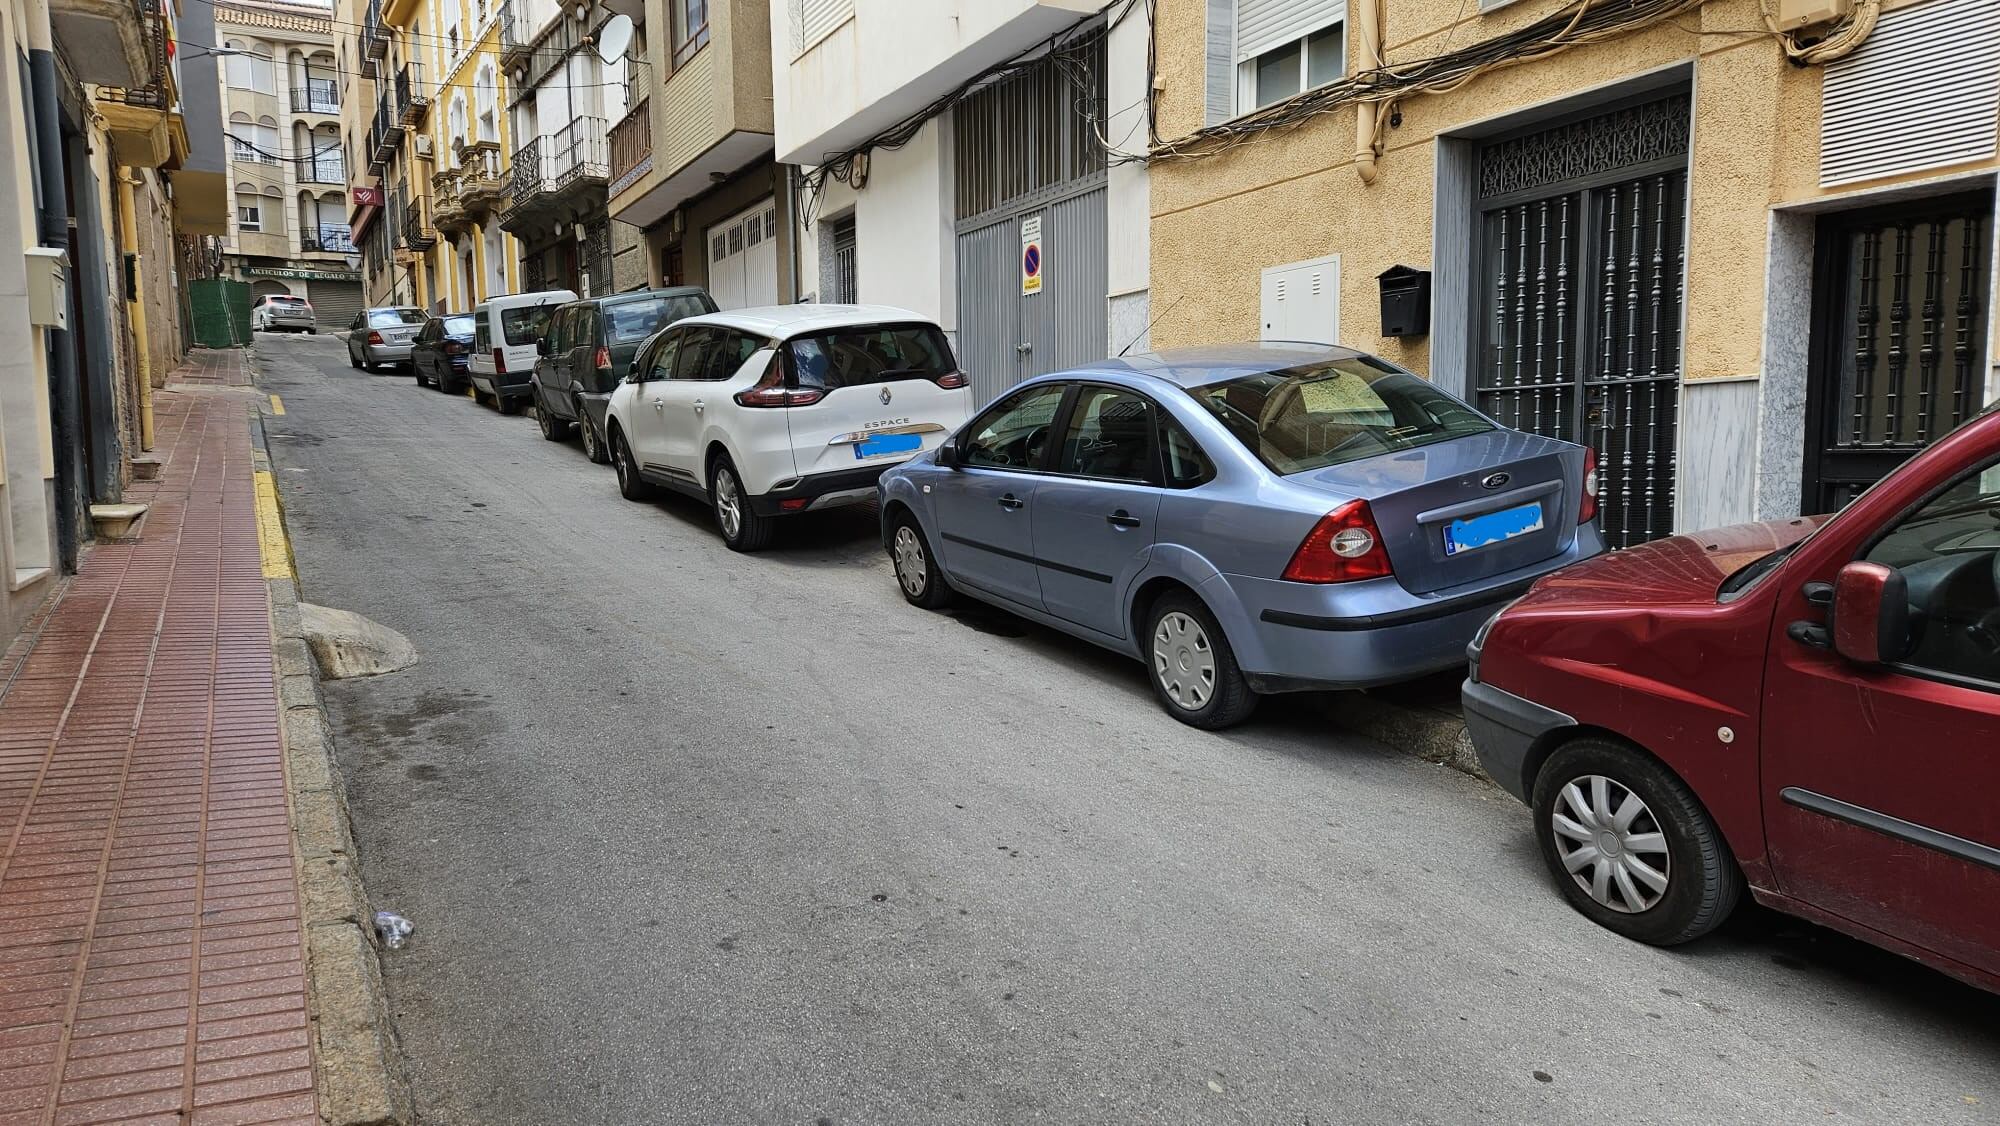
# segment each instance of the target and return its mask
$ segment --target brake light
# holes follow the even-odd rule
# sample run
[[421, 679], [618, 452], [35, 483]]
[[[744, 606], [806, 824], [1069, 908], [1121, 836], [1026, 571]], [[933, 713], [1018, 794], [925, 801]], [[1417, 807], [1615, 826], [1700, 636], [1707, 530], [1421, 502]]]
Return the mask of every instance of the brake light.
[[611, 365], [611, 358], [607, 347], [599, 346], [596, 350], [594, 356], [594, 365], [599, 369], [609, 369]]
[[496, 374], [506, 374], [507, 372], [504, 348], [493, 348], [493, 361], [495, 368]]
[[775, 354], [757, 385], [734, 395], [734, 401], [744, 407], [778, 408], [807, 405], [817, 402], [824, 397], [824, 391], [819, 389], [790, 388], [785, 385], [784, 364]]
[[379, 331], [371, 331], [367, 338], [368, 345], [382, 345], [384, 342], [382, 335]]
[[960, 389], [968, 386], [969, 380], [963, 373], [954, 371], [942, 374], [934, 378], [936, 385], [943, 389]]
[[1343, 505], [1321, 519], [1300, 544], [1281, 577], [1287, 581], [1324, 584], [1345, 582], [1392, 575], [1392, 567], [1369, 506], [1365, 500], [1355, 500]]
[[464, 354], [467, 350], [465, 345], [456, 341], [446, 341], [444, 348], [445, 354]]
[[1579, 525], [1587, 523], [1594, 519], [1598, 513], [1600, 483], [1597, 452], [1592, 448], [1586, 447], [1582, 491], [1578, 519]]

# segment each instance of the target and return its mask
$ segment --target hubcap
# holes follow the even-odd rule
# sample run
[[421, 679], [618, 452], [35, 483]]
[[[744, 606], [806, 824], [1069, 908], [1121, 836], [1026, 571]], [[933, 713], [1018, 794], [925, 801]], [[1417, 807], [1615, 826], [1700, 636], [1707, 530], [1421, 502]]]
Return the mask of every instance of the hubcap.
[[907, 524], [897, 529], [894, 539], [894, 564], [901, 586], [910, 597], [922, 597], [927, 583], [927, 568], [922, 543], [915, 530]]
[[629, 486], [631, 470], [629, 452], [623, 441], [616, 441], [614, 445], [614, 459], [616, 470], [621, 486]]
[[1661, 827], [1638, 794], [1614, 780], [1603, 776], [1589, 775], [1572, 779], [1559, 793], [1549, 828], [1566, 872], [1599, 904], [1619, 913], [1637, 914], [1656, 906], [1669, 887], [1671, 856]]
[[737, 485], [732, 474], [727, 468], [717, 470], [715, 485], [715, 505], [719, 521], [726, 538], [735, 539], [738, 535], [741, 523], [740, 500]]
[[597, 443], [595, 434], [588, 417], [579, 406], [577, 413], [582, 444], [587, 455], [595, 458], [597, 453]]
[[1198, 710], [1208, 702], [1214, 691], [1216, 668], [1215, 654], [1202, 626], [1187, 614], [1176, 611], [1163, 616], [1155, 631], [1152, 648], [1153, 664], [1160, 684], [1170, 700], [1183, 709]]

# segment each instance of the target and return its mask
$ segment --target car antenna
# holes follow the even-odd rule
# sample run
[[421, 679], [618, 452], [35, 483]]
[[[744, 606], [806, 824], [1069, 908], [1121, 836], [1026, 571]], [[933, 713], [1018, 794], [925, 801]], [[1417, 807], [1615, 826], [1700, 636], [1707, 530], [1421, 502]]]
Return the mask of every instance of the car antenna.
[[1117, 353], [1117, 358], [1122, 358], [1142, 338], [1149, 336], [1150, 330], [1175, 309], [1185, 298], [1187, 294], [1182, 294], [1166, 309], [1149, 321], [1140, 334], [1134, 336], [1123, 349]]

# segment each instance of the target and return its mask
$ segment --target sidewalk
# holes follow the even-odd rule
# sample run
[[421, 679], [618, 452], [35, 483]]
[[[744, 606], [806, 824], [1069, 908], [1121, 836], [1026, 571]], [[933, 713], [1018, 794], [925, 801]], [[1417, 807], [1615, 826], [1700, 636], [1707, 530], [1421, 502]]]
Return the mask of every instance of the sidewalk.
[[[155, 394], [159, 479], [132, 485], [127, 498], [151, 505], [133, 541], [97, 544], [54, 607], [0, 659], [0, 1125], [125, 1122], [209, 1124], [318, 1121], [308, 1025], [303, 929], [288, 810], [269, 600], [260, 560], [247, 395], [193, 389]], [[248, 365], [240, 352], [197, 352], [176, 381], [248, 386]]]

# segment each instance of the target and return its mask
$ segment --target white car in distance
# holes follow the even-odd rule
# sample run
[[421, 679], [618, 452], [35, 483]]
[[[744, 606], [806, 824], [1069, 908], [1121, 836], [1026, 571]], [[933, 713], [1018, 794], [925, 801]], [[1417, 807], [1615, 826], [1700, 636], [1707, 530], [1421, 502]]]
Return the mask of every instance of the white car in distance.
[[645, 500], [657, 488], [675, 489], [711, 503], [723, 538], [732, 550], [753, 551], [769, 545], [779, 516], [871, 500], [881, 472], [941, 443], [972, 413], [972, 393], [941, 328], [919, 314], [886, 306], [794, 305], [734, 310], [682, 319], [645, 342], [609, 403], [606, 438], [624, 497]]

